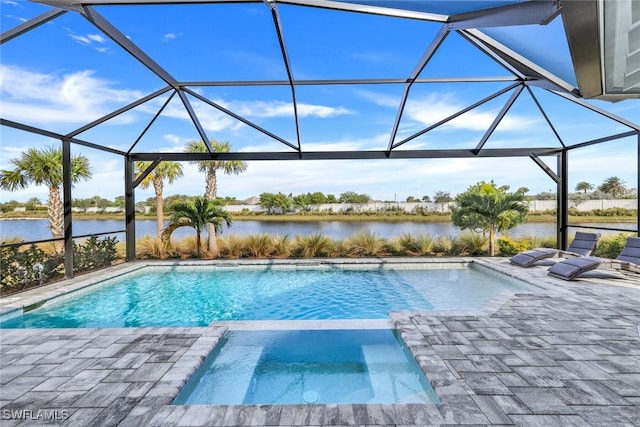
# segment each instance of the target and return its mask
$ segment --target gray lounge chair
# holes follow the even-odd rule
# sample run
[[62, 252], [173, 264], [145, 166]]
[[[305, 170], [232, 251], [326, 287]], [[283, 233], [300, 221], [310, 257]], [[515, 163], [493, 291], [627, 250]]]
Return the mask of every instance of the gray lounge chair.
[[553, 257], [557, 255], [567, 257], [587, 256], [592, 253], [596, 246], [600, 235], [596, 233], [577, 232], [574, 239], [566, 250], [561, 250], [549, 248], [537, 248], [521, 252], [510, 258], [510, 262], [515, 265], [526, 268], [531, 266], [541, 260]]
[[603, 265], [607, 265], [618, 268], [622, 270], [629, 270], [640, 273], [640, 237], [629, 237], [619, 256], [614, 259], [610, 259], [590, 256], [572, 258], [564, 260], [555, 264], [549, 268], [548, 273], [551, 276], [566, 280], [571, 280], [586, 272], [596, 269]]

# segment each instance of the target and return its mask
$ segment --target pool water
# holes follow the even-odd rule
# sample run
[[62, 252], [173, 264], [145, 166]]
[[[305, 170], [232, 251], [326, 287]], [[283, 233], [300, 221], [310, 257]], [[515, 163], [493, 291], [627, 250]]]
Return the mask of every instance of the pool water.
[[412, 269], [385, 267], [371, 268], [305, 267], [305, 268], [265, 266], [246, 268], [183, 266], [161, 267], [146, 267], [48, 302], [41, 307], [1, 322], [0, 328], [144, 327], [151, 326], [206, 326], [215, 321], [242, 320], [367, 319], [386, 319], [390, 311], [417, 310], [472, 310], [480, 308], [504, 289], [527, 290], [527, 284], [484, 268], [471, 265], [448, 268], [422, 268]]
[[373, 403], [435, 403], [439, 400], [421, 370], [402, 342], [392, 330], [299, 330], [295, 331], [235, 331], [227, 333], [176, 398], [173, 404], [284, 404]]

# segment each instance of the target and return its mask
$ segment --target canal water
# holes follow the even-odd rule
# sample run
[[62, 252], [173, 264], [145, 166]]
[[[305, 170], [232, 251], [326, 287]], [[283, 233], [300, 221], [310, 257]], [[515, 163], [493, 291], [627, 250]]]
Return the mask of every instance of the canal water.
[[[414, 234], [428, 234], [432, 236], [458, 236], [462, 231], [450, 223], [387, 222], [379, 221], [315, 221], [311, 222], [236, 220], [230, 228], [224, 227], [222, 236], [233, 234], [240, 235], [247, 235], [265, 233], [282, 236], [287, 235], [292, 238], [298, 235], [305, 235], [319, 233], [336, 240], [344, 239], [356, 233], [368, 230], [380, 237], [391, 239], [407, 233]], [[27, 241], [48, 239], [52, 237], [46, 219], [27, 220], [23, 219], [0, 220], [0, 239], [4, 240], [14, 237], [19, 237]], [[83, 220], [76, 220], [73, 225], [73, 236], [79, 236], [94, 233], [111, 232], [124, 230], [125, 226], [124, 220]], [[508, 235], [514, 238], [532, 235], [543, 237], [555, 235], [555, 223], [526, 223], [508, 231]], [[156, 232], [156, 220], [136, 220], [136, 234], [138, 238], [145, 235], [154, 236]], [[636, 223], [601, 223], [597, 226], [634, 230]], [[193, 229], [186, 227], [177, 230], [173, 235], [177, 238], [195, 234]], [[120, 232], [117, 236], [119, 240], [124, 240], [124, 234]], [[599, 231], [602, 235], [618, 232]], [[584, 226], [592, 226], [596, 224], [585, 223]]]

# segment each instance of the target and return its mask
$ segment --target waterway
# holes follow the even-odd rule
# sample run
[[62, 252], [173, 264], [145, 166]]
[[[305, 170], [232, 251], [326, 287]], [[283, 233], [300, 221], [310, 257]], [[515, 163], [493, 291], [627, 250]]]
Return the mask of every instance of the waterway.
[[[389, 239], [408, 233], [415, 234], [428, 234], [432, 236], [456, 236], [462, 233], [460, 229], [447, 222], [424, 223], [410, 222], [354, 221], [318, 221], [310, 222], [238, 220], [233, 222], [231, 227], [223, 229], [222, 236], [234, 234], [238, 236], [265, 233], [282, 236], [287, 235], [292, 238], [298, 235], [305, 235], [319, 233], [336, 240], [344, 239], [356, 233], [367, 230], [381, 237]], [[26, 241], [49, 239], [51, 235], [47, 219], [14, 219], [0, 221], [0, 241], [19, 236]], [[87, 220], [83, 219], [73, 222], [73, 236], [80, 236], [94, 233], [113, 232], [125, 229], [125, 220]], [[533, 235], [543, 237], [555, 235], [555, 223], [526, 223], [508, 231], [508, 235], [514, 238]], [[136, 234], [137, 238], [147, 235], [153, 236], [156, 232], [156, 220], [136, 220]], [[600, 223], [596, 226], [634, 230], [636, 223]], [[174, 236], [178, 238], [194, 234], [194, 229], [186, 227], [176, 230]], [[618, 233], [615, 231], [598, 231], [603, 235]], [[124, 240], [124, 233], [117, 233], [118, 240]], [[584, 223], [585, 226], [594, 226], [595, 224]], [[570, 232], [577, 231], [571, 228]]]

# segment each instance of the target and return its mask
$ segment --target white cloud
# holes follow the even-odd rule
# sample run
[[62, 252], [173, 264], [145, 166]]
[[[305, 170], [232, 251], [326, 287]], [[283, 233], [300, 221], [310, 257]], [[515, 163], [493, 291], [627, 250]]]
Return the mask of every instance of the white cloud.
[[74, 34], [72, 30], [68, 29], [67, 28], [68, 36], [78, 43], [85, 46], [90, 46], [96, 49], [98, 52], [105, 53], [109, 52], [109, 48], [105, 46], [101, 46], [108, 40], [101, 34], [92, 34], [82, 35]]
[[[470, 104], [460, 102], [450, 95], [431, 94], [427, 96], [419, 98], [409, 98], [405, 110], [408, 117], [426, 126], [436, 123], [466, 108]], [[462, 129], [475, 131], [488, 129], [495, 119], [499, 112], [499, 109], [486, 110], [481, 107], [478, 107], [448, 122], [442, 126], [458, 130]], [[499, 125], [501, 130], [519, 130], [526, 129], [536, 123], [538, 120], [516, 114], [508, 114], [501, 121]]]
[[99, 43], [105, 43], [106, 41], [106, 40], [102, 35], [98, 34], [90, 34], [86, 37], [91, 41]]
[[[265, 101], [255, 100], [251, 101], [223, 100], [217, 99], [214, 102], [235, 113], [248, 118], [264, 118], [287, 117], [293, 117], [294, 111], [292, 102], [275, 101]], [[312, 117], [327, 118], [343, 115], [354, 114], [344, 107], [334, 107], [323, 105], [297, 103], [299, 117]]]
[[0, 64], [0, 88], [2, 116], [8, 119], [32, 124], [57, 123], [86, 123], [102, 116], [121, 106], [139, 98], [143, 95], [135, 91], [117, 89], [113, 87], [111, 82], [95, 77], [93, 71], [87, 70], [79, 71], [66, 74], [44, 74], [28, 70], [20, 67]]
[[168, 33], [164, 35], [162, 39], [163, 42], [169, 42], [169, 41], [177, 39], [178, 37], [184, 35], [181, 33]]
[[[409, 95], [404, 110], [404, 120], [408, 119], [414, 122], [416, 131], [445, 119], [468, 107], [471, 102], [463, 102], [457, 99], [453, 94], [445, 93], [433, 93], [426, 96], [415, 96]], [[499, 108], [489, 110], [478, 107], [442, 125], [442, 129], [479, 131], [488, 129], [499, 112]], [[527, 117], [512, 113], [508, 113], [499, 124], [500, 130], [523, 130], [535, 125], [541, 120], [537, 118]], [[394, 96], [373, 91], [360, 90], [356, 93], [364, 99], [381, 106], [397, 109], [400, 105], [400, 95]]]

